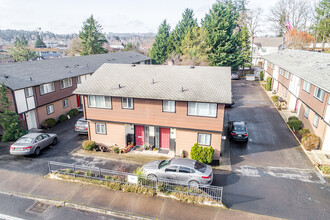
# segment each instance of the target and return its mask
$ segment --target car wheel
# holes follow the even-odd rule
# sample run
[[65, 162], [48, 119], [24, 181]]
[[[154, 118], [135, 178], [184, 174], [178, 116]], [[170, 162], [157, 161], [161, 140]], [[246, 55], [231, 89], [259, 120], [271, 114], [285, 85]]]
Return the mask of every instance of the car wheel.
[[197, 187], [199, 187], [199, 183], [196, 181], [190, 181], [189, 183], [189, 187], [199, 188]]
[[57, 138], [55, 137], [53, 140], [52, 145], [56, 145], [58, 142]]
[[147, 177], [148, 180], [157, 181], [157, 176], [153, 174], [149, 174]]
[[37, 156], [40, 154], [40, 147], [37, 147], [34, 152], [34, 155]]

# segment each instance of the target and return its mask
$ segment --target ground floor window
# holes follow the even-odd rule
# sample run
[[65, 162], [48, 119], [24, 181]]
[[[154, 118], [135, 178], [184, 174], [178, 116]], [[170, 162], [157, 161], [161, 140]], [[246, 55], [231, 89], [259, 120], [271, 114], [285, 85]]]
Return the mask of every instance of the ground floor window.
[[104, 123], [96, 123], [95, 128], [96, 126], [96, 133], [99, 134], [106, 134], [106, 124]]
[[211, 145], [211, 134], [209, 134], [199, 133], [198, 136], [198, 144], [203, 145], [209, 145], [207, 146]]
[[63, 108], [65, 108], [69, 107], [69, 104], [68, 99], [66, 99], [62, 101], [63, 105]]
[[47, 113], [48, 115], [54, 113], [54, 106], [52, 105], [50, 105], [46, 107]]
[[309, 112], [310, 109], [306, 106], [306, 108], [304, 114], [305, 117], [308, 118]]

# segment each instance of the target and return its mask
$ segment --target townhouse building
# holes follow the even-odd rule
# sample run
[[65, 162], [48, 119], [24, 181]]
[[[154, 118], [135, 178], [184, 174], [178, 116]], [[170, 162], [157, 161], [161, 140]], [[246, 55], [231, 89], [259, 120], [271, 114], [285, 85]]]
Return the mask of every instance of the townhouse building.
[[88, 138], [101, 145], [124, 147], [129, 142], [133, 142], [137, 146], [153, 146], [168, 153], [179, 155], [183, 151], [189, 156], [190, 149], [196, 143], [205, 146], [211, 146], [215, 149], [214, 159], [219, 159], [220, 155], [223, 127], [225, 104], [231, 102], [231, 67], [202, 67], [149, 65], [103, 64], [90, 78], [86, 83], [76, 89], [73, 93], [83, 96], [85, 117], [88, 122]]
[[252, 53], [252, 64], [255, 65], [259, 65], [259, 62], [262, 62], [262, 56], [265, 55], [273, 53], [278, 51], [280, 46], [283, 44], [283, 38], [281, 37], [255, 37], [253, 40], [252, 49], [251, 47]]
[[11, 103], [10, 109], [19, 115], [27, 129], [39, 128], [41, 123], [48, 118], [53, 118], [57, 119], [61, 114], [66, 114], [70, 109], [80, 107], [82, 103], [80, 97], [71, 93], [78, 87], [86, 81], [95, 70], [99, 68], [102, 64], [107, 63], [151, 64], [151, 58], [135, 52], [118, 52], [113, 53], [65, 58], [42, 60], [30, 62], [20, 62], [0, 65], [0, 83], [4, 83], [7, 88], [9, 99]]
[[320, 149], [326, 151], [330, 151], [330, 101], [329, 97], [330, 89], [330, 54], [296, 50], [284, 50], [279, 52], [263, 56], [264, 61], [263, 66], [265, 74], [265, 79], [268, 77], [272, 77], [272, 90], [286, 101], [288, 109], [295, 113], [298, 118], [303, 122], [303, 126], [309, 129], [311, 133], [313, 133], [320, 137]]

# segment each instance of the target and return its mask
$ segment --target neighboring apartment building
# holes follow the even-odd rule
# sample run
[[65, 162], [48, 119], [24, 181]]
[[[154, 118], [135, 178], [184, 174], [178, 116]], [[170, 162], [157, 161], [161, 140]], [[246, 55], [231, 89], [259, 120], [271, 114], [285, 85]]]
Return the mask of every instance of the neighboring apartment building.
[[304, 127], [309, 129], [313, 133], [320, 137], [322, 150], [330, 150], [330, 101], [329, 97], [330, 89], [330, 54], [297, 50], [284, 50], [279, 52], [263, 56], [264, 62], [263, 66], [265, 73], [265, 79], [269, 76], [273, 78], [272, 85], [272, 90], [274, 91], [287, 102], [288, 109], [295, 112], [299, 119], [302, 120]]
[[220, 155], [224, 117], [225, 103], [231, 103], [231, 67], [201, 67], [153, 65], [140, 65], [103, 64], [90, 78], [86, 83], [73, 92], [84, 97], [84, 113], [89, 125], [89, 139], [103, 145], [124, 147], [129, 142], [133, 142], [138, 146], [154, 146], [179, 156], [182, 149], [189, 154], [191, 148], [197, 141], [200, 145], [211, 146], [215, 149], [214, 159], [219, 159]]
[[283, 42], [283, 38], [281, 37], [256, 37], [253, 39], [252, 50], [252, 64], [255, 65], [259, 65], [259, 62], [262, 62], [262, 58], [260, 58], [264, 55], [270, 54], [278, 51], [279, 47], [281, 46]]
[[48, 118], [53, 118], [57, 119], [61, 114], [66, 114], [70, 109], [79, 107], [82, 104], [79, 96], [72, 94], [72, 92], [89, 78], [92, 73], [105, 63], [151, 64], [151, 58], [135, 52], [120, 52], [113, 53], [65, 58], [44, 60], [29, 62], [19, 62], [7, 64], [0, 64], [0, 83], [4, 82], [5, 85], [8, 89], [8, 93], [9, 99], [12, 103], [11, 110], [15, 111], [25, 123], [26, 129], [38, 128], [43, 121]]

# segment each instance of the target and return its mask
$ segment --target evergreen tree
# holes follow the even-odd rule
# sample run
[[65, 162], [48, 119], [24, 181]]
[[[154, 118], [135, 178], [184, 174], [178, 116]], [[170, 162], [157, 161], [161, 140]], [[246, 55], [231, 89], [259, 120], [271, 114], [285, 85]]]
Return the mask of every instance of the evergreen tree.
[[237, 26], [237, 21], [238, 15], [237, 11], [235, 11], [231, 1], [219, 1], [214, 4], [202, 22], [202, 26], [206, 29], [207, 33], [207, 44], [211, 47], [208, 57], [209, 57], [210, 65], [217, 66], [230, 66], [234, 69], [238, 69], [241, 63], [240, 58], [240, 48], [241, 48], [239, 39], [238, 34], [234, 33], [234, 30]]
[[239, 36], [241, 48], [241, 65], [243, 68], [243, 75], [244, 73], [244, 67], [251, 67], [252, 63], [251, 62], [251, 45], [249, 31], [247, 25], [245, 24], [240, 32], [239, 31]]
[[197, 27], [198, 26], [197, 21], [198, 20], [194, 18], [194, 14], [192, 9], [187, 8], [182, 14], [182, 18], [176, 26], [174, 30], [171, 32], [170, 37], [168, 52], [169, 54], [173, 52], [176, 54], [182, 54], [181, 48], [181, 44], [187, 34], [193, 30], [193, 28]]
[[19, 121], [19, 117], [15, 112], [8, 110], [11, 105], [7, 96], [7, 89], [3, 82], [0, 86], [0, 123], [3, 128], [4, 132], [4, 133], [1, 140], [5, 142], [15, 140], [25, 134], [24, 130], [21, 127]]
[[37, 37], [37, 39], [35, 43], [35, 48], [47, 48], [46, 44], [43, 42], [42, 38], [38, 32]]
[[160, 64], [164, 63], [164, 62], [168, 57], [168, 51], [167, 51], [169, 43], [169, 39], [170, 25], [166, 23], [168, 22], [165, 20], [164, 20], [159, 27], [157, 35], [154, 41], [150, 52], [150, 56], [153, 60], [155, 63]]
[[321, 38], [322, 42], [322, 49], [324, 49], [324, 44], [329, 41], [330, 33], [330, 0], [321, 0], [315, 10], [316, 14], [316, 21], [313, 28], [315, 33]]
[[102, 26], [93, 18], [92, 14], [83, 24], [82, 31], [79, 32], [79, 37], [81, 40], [81, 55], [89, 55], [107, 53], [107, 51], [103, 46], [103, 44], [108, 42], [105, 37], [103, 33], [101, 33], [102, 29]]
[[24, 61], [28, 61], [28, 60], [36, 58], [37, 54], [29, 49], [28, 48], [28, 44], [24, 36], [23, 37], [21, 41], [17, 36], [15, 42], [15, 44], [14, 42], [15, 47], [9, 49], [9, 53], [13, 58], [15, 62]]

